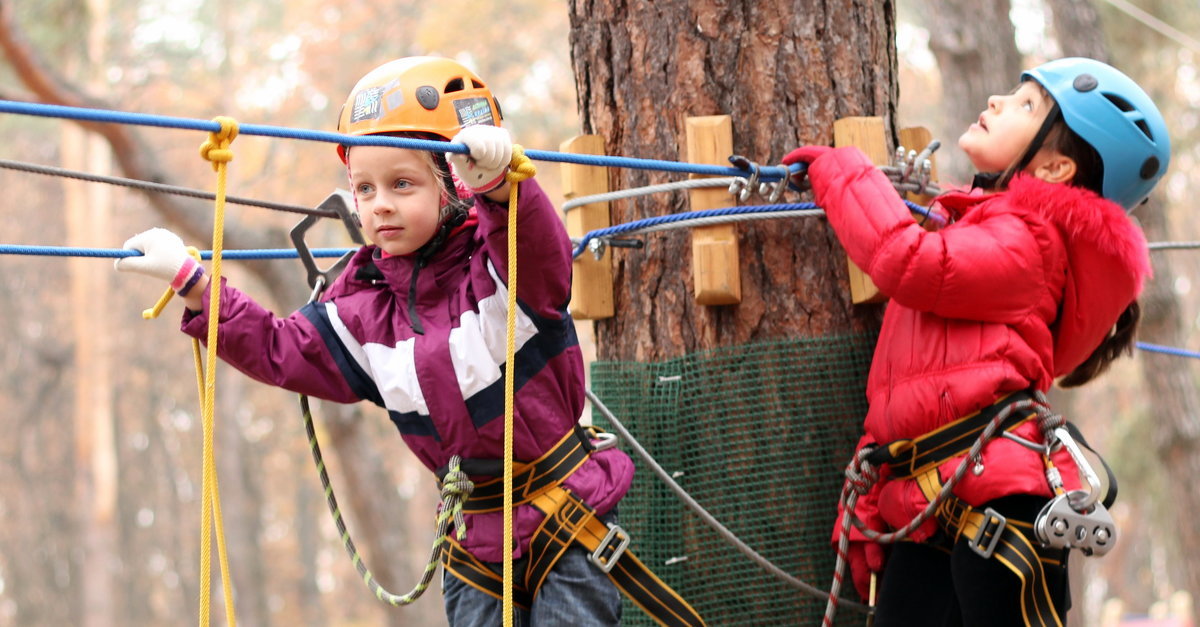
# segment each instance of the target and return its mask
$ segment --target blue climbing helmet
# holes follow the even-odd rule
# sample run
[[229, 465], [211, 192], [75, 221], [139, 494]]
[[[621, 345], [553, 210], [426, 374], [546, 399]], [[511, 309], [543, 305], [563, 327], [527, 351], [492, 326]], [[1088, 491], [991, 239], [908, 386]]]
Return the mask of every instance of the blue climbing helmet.
[[1130, 210], [1143, 202], [1167, 169], [1170, 158], [1170, 142], [1164, 119], [1156, 106], [1142, 88], [1122, 72], [1104, 63], [1092, 59], [1072, 57], [1049, 62], [1024, 72], [1020, 80], [1036, 80], [1055, 100], [1068, 127], [1097, 151], [1103, 164], [1102, 195]]

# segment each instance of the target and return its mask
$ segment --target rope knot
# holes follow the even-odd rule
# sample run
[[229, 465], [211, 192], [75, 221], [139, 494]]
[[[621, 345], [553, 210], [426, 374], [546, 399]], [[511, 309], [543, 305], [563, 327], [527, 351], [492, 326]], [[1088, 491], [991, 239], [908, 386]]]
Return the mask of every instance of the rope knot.
[[209, 137], [200, 147], [200, 155], [211, 163], [215, 172], [221, 164], [227, 163], [233, 159], [233, 153], [229, 147], [238, 134], [238, 123], [231, 117], [219, 116], [213, 119], [221, 126], [220, 131], [210, 132]]
[[512, 149], [512, 157], [509, 171], [506, 175], [506, 180], [510, 183], [515, 184], [535, 176], [537, 171], [535, 166], [531, 160], [525, 156], [523, 148], [517, 144], [513, 144]]
[[865, 446], [856, 452], [854, 460], [846, 467], [845, 475], [851, 488], [860, 495], [866, 495], [879, 478], [879, 469], [869, 462], [867, 458], [875, 448], [874, 446]]
[[466, 536], [466, 528], [462, 510], [463, 502], [470, 496], [475, 486], [467, 474], [461, 470], [461, 457], [456, 455], [451, 457], [448, 466], [448, 471], [442, 480], [441, 493], [443, 516], [448, 516], [453, 518], [457, 540], [462, 541]]

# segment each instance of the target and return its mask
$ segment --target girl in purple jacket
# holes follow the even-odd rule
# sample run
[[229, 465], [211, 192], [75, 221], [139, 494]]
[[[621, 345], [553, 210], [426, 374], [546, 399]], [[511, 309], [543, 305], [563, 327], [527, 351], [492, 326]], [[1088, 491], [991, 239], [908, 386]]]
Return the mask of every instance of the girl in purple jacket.
[[[221, 283], [219, 356], [257, 381], [336, 402], [370, 401], [385, 409], [406, 443], [428, 469], [444, 473], [453, 455], [462, 458], [478, 492], [498, 474], [477, 474], [503, 456], [504, 376], [515, 377], [514, 459], [531, 463], [570, 450], [573, 456], [546, 485], [517, 473], [516, 492], [565, 494], [604, 523], [614, 522], [616, 505], [631, 486], [633, 462], [617, 448], [598, 449], [577, 423], [584, 404], [584, 372], [580, 349], [568, 308], [572, 263], [570, 243], [557, 211], [534, 180], [519, 182], [517, 248], [519, 275], [515, 363], [505, 363], [507, 300], [507, 171], [513, 147], [494, 96], [479, 77], [453, 60], [415, 56], [389, 62], [368, 73], [354, 87], [340, 114], [339, 131], [351, 135], [382, 134], [459, 142], [468, 146], [471, 155], [441, 154], [383, 146], [337, 146], [347, 171], [365, 236], [374, 244], [362, 247], [321, 299], [281, 319], [236, 289]], [[514, 497], [514, 550], [519, 624], [618, 625], [621, 594], [588, 552], [575, 543], [547, 562], [529, 542], [546, 516], [546, 505]], [[496, 507], [465, 515], [465, 538], [454, 544], [443, 583], [446, 612], [451, 625], [498, 625], [501, 602], [482, 581], [500, 576], [503, 516]], [[168, 280], [186, 303], [182, 329], [203, 340], [208, 317], [208, 278], [177, 236], [163, 229], [150, 229], [124, 243], [145, 255], [118, 259], [116, 268]], [[460, 199], [456, 181], [470, 190]]]

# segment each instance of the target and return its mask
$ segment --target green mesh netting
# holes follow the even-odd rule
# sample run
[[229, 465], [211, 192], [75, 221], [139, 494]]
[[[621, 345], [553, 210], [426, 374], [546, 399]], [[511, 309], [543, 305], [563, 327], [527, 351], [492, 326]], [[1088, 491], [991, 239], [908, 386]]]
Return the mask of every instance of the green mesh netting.
[[[594, 362], [591, 369], [592, 390], [645, 449], [707, 510], [743, 541], [784, 570], [820, 589], [828, 589], [836, 560], [830, 542], [845, 466], [856, 444], [866, 410], [865, 381], [875, 340], [873, 333], [847, 336], [789, 340], [710, 350], [659, 363]], [[709, 625], [820, 625], [826, 603], [778, 580], [730, 545], [682, 504], [649, 470], [639, 469], [630, 492], [620, 503], [619, 523], [631, 533], [635, 553], [700, 612]], [[652, 620], [626, 600], [623, 625], [655, 625]], [[864, 618], [860, 612], [842, 607], [837, 625], [862, 625]], [[598, 427], [610, 427], [597, 411], [593, 420]], [[853, 593], [848, 578], [842, 594]]]

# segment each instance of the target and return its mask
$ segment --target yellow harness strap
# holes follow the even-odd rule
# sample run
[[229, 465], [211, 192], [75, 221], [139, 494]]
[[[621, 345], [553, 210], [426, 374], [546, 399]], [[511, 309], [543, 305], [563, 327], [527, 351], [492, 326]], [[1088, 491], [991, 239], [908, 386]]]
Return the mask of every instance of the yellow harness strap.
[[[984, 558], [995, 558], [1015, 574], [1021, 582], [1021, 608], [1025, 625], [1033, 627], [1062, 627], [1063, 623], [1058, 615], [1047, 585], [1042, 561], [1055, 562], [1040, 557], [1029, 538], [1033, 535], [1032, 525], [1022, 521], [1009, 520], [990, 508], [981, 511], [950, 495], [938, 506], [937, 519], [944, 532], [956, 542], [965, 536], [971, 549]], [[941, 489], [942, 483], [936, 467], [918, 476], [917, 481], [927, 499], [933, 500]], [[1025, 529], [1024, 533], [1017, 528]]]

